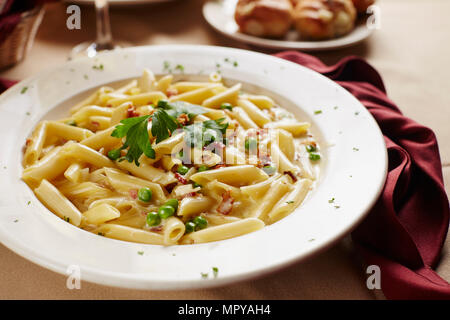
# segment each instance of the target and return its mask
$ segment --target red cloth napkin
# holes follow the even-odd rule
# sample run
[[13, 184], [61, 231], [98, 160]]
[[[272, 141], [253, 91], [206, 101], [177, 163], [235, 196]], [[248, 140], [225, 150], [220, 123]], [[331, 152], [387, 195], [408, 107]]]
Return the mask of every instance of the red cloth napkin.
[[402, 115], [401, 111], [387, 96], [381, 77], [374, 68], [358, 57], [346, 57], [333, 66], [327, 66], [315, 57], [294, 51], [287, 51], [275, 55], [279, 57], [295, 62], [319, 72], [340, 84], [356, 97], [372, 114], [383, 132], [388, 151], [389, 165], [387, 179], [381, 196], [367, 217], [352, 234], [352, 238], [368, 265], [378, 265], [381, 271], [381, 287], [384, 294], [388, 299], [450, 299], [450, 284], [433, 271], [439, 260], [441, 251], [449, 226], [449, 204], [443, 183], [442, 169], [436, 137], [431, 130]]

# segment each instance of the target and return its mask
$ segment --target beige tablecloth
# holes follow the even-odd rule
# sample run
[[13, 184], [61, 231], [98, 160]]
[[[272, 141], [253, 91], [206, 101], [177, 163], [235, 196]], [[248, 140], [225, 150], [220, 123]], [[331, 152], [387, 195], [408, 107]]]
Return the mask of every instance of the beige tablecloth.
[[[354, 54], [362, 56], [378, 69], [382, 75], [392, 100], [396, 102], [406, 115], [434, 129], [439, 141], [447, 192], [450, 184], [450, 82], [447, 77], [450, 73], [450, 21], [447, 16], [450, 11], [450, 0], [378, 0], [381, 11], [381, 29], [376, 31], [370, 39], [356, 46], [342, 50], [315, 54], [327, 63], [333, 63], [345, 56]], [[66, 289], [66, 277], [44, 269], [22, 258], [0, 244], [0, 299], [208, 299], [372, 299], [383, 296], [367, 289], [365, 270], [349, 239], [345, 238], [339, 244], [307, 261], [262, 278], [214, 289], [189, 291], [141, 291], [112, 288], [83, 282], [79, 291]], [[181, 0], [177, 2], [148, 6], [112, 8], [111, 15], [113, 34], [117, 40], [124, 40], [135, 45], [178, 43], [205, 44], [255, 49], [223, 37], [212, 30], [204, 20], [201, 14], [202, 0]], [[69, 31], [66, 27], [66, 4], [57, 3], [47, 6], [47, 11], [33, 47], [25, 61], [9, 69], [0, 72], [0, 77], [20, 79], [30, 76], [43, 69], [64, 63], [71, 48], [81, 42], [94, 39], [95, 33], [95, 20], [93, 7], [82, 7], [81, 30]], [[448, 239], [438, 271], [445, 279], [450, 280], [450, 243]]]

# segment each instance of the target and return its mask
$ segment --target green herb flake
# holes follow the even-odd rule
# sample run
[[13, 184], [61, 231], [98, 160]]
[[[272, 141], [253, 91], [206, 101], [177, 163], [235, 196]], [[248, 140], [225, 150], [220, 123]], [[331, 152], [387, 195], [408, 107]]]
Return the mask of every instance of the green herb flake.
[[98, 64], [100, 65], [95, 65], [92, 67], [94, 70], [98, 70], [103, 71], [104, 69], [104, 65], [102, 64]]
[[234, 67], [238, 67], [238, 62], [236, 61], [234, 61], [233, 64]]
[[32, 114], [30, 112], [26, 112], [26, 115], [29, 116]]
[[359, 151], [359, 148], [353, 147], [353, 151]]
[[313, 238], [312, 238], [308, 240], [308, 242], [312, 242], [316, 240]]
[[85, 80], [89, 79], [88, 75], [86, 74], [84, 74], [83, 77]]
[[31, 203], [31, 201], [29, 201], [28, 200], [27, 205], [30, 205]]
[[163, 64], [163, 71], [170, 73], [172, 73], [171, 67], [170, 66], [170, 62], [166, 61], [164, 61]]
[[333, 109], [336, 110], [338, 109], [338, 106], [334, 106]]
[[331, 203], [329, 204], [334, 203], [335, 199], [334, 197], [332, 198], [329, 200], [328, 199], [328, 203]]
[[24, 94], [28, 89], [28, 87], [26, 86], [22, 88], [20, 92], [22, 94]]
[[20, 220], [16, 219], [15, 218], [14, 223], [16, 223]]
[[142, 255], [140, 256], [144, 255], [144, 251], [138, 251], [137, 254]]
[[178, 63], [175, 67], [175, 70], [177, 70], [181, 72], [182, 74], [184, 71], [185, 70], [183, 65], [179, 64]]
[[354, 112], [355, 116], [359, 115], [360, 112], [355, 112], [355, 114]]
[[201, 272], [200, 274], [201, 274], [202, 279], [207, 279], [209, 275], [207, 274], [209, 273], [205, 273]]
[[338, 205], [333, 206], [336, 208], [334, 209], [339, 209], [341, 207]]
[[315, 110], [314, 113], [315, 115], [322, 114], [322, 110]]
[[219, 270], [217, 267], [212, 267], [213, 274], [215, 278], [218, 276]]
[[295, 202], [291, 200], [290, 201], [286, 201], [287, 204], [291, 204]]

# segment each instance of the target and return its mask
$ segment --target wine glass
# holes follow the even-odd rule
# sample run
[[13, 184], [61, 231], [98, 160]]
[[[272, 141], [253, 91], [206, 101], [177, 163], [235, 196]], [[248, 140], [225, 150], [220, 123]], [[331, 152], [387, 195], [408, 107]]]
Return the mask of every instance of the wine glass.
[[87, 56], [92, 58], [97, 55], [100, 51], [111, 50], [124, 46], [122, 43], [118, 45], [113, 42], [109, 14], [109, 7], [108, 0], [95, 0], [96, 18], [96, 40], [93, 42], [84, 42], [74, 47], [69, 55], [69, 59], [73, 59], [77, 57]]

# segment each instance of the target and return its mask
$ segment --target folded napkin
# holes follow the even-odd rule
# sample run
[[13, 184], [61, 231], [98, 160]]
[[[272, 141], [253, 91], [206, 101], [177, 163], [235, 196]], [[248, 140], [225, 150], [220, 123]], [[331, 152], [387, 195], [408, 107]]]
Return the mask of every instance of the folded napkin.
[[315, 57], [297, 52], [287, 51], [275, 55], [281, 58], [286, 59], [312, 69], [337, 82], [357, 98], [371, 113], [383, 132], [388, 152], [389, 163], [387, 179], [381, 196], [366, 218], [352, 233], [352, 239], [368, 265], [378, 265], [381, 271], [381, 288], [387, 299], [450, 299], [450, 284], [434, 272], [432, 268], [437, 265], [449, 226], [449, 202], [444, 188], [441, 163], [436, 138], [431, 130], [402, 115], [401, 111], [387, 96], [381, 77], [373, 67], [358, 57], [346, 57], [335, 65], [328, 67]]

